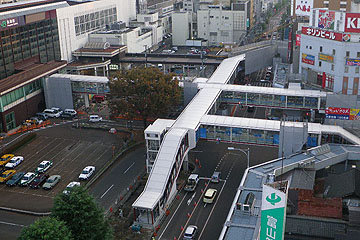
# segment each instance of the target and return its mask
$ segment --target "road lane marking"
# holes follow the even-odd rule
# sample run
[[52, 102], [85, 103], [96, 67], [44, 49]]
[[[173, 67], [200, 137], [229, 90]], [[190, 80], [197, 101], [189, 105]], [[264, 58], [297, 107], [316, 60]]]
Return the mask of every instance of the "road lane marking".
[[223, 190], [225, 185], [226, 185], [226, 179], [225, 182], [221, 189], [219, 194], [218, 197], [217, 197], [215, 202], [207, 219], [201, 232], [198, 237], [199, 240], [200, 240], [203, 233], [212, 214], [219, 199]]
[[162, 236], [166, 230], [168, 226], [172, 220], [173, 218], [176, 214], [179, 208], [186, 197], [187, 196], [187, 192], [186, 192], [183, 198], [180, 203], [179, 203], [177, 208], [176, 209], [174, 213], [165, 227], [163, 231], [159, 237], [158, 239], [160, 240]]
[[25, 225], [18, 224], [6, 222], [0, 221], [0, 224], [2, 224], [14, 226], [21, 227], [25, 227]]
[[191, 198], [189, 198], [188, 202], [187, 200], [187, 205], [190, 205], [191, 202], [194, 198], [196, 194], [196, 193], [195, 191]]
[[124, 172], [123, 174], [126, 174], [135, 163], [134, 161]]
[[110, 192], [110, 190], [114, 185], [114, 184], [110, 186], [103, 194], [100, 198], [102, 199], [108, 192], [109, 190]]

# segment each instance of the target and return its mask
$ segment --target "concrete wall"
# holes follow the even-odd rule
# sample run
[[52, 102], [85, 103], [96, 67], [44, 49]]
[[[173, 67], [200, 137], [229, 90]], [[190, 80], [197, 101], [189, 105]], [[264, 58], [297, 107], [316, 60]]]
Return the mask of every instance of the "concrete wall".
[[70, 78], [60, 78], [50, 77], [46, 79], [45, 78], [44, 87], [44, 91], [46, 106], [47, 108], [56, 107], [54, 106], [59, 107], [62, 109], [68, 108], [73, 109], [73, 102], [72, 93], [71, 82]]
[[185, 46], [186, 44], [186, 40], [190, 38], [191, 36], [189, 35], [191, 28], [190, 30], [191, 17], [191, 13], [187, 12], [174, 12], [172, 15], [172, 35], [173, 33], [172, 40], [172, 45], [177, 46]]
[[245, 65], [245, 73], [246, 75], [264, 68], [268, 66], [272, 66], [273, 62], [273, 57], [276, 55], [277, 51], [277, 46], [275, 45], [271, 45], [263, 48], [254, 50], [252, 51], [246, 52]]

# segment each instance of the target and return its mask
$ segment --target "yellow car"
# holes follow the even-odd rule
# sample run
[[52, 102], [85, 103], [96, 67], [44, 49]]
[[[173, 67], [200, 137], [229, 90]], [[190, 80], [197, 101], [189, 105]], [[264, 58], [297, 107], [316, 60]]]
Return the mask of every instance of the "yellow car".
[[5, 164], [9, 162], [15, 155], [11, 154], [6, 154], [2, 156], [0, 160], [0, 166], [5, 166]]
[[4, 172], [0, 175], [0, 183], [4, 183], [10, 179], [16, 172], [16, 170], [8, 170]]

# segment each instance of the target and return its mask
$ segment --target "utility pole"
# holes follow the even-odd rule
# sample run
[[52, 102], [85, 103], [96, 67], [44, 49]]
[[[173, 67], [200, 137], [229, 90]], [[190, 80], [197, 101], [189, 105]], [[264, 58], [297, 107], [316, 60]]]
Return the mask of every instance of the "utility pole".
[[147, 45], [144, 45], [145, 49], [145, 68], [147, 68]]

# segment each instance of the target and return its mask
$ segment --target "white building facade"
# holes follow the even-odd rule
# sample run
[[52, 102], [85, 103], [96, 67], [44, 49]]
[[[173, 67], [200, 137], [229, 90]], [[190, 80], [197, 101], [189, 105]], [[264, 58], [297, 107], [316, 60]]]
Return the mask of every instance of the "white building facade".
[[56, 10], [57, 18], [59, 29], [59, 36], [61, 55], [61, 59], [71, 62], [73, 58], [72, 55], [72, 51], [81, 48], [88, 40], [88, 36], [90, 33], [105, 27], [105, 26], [115, 22], [122, 21], [128, 24], [130, 20], [136, 18], [136, 2], [132, 0], [113, 1], [111, 0], [102, 0], [100, 1], [88, 2], [67, 7]]
[[186, 44], [186, 40], [193, 38], [192, 33], [192, 17], [193, 13], [191, 12], [174, 12], [172, 15], [173, 24], [172, 27], [172, 44], [176, 46], [185, 46]]
[[300, 51], [300, 65], [299, 69], [308, 83], [314, 84], [320, 86], [325, 89], [330, 90], [336, 93], [346, 94], [359, 95], [360, 41], [360, 26], [357, 22], [360, 18], [360, 13], [348, 13], [337, 11], [332, 11], [321, 9], [314, 9], [312, 13], [309, 27], [303, 27], [301, 32]]

